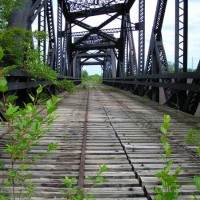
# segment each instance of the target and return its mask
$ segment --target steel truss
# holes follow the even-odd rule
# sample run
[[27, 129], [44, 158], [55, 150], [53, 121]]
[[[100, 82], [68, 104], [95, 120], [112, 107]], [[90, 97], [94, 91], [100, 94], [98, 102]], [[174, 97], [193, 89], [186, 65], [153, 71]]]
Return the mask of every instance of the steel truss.
[[[122, 88], [129, 89], [135, 94], [148, 96], [151, 99], [159, 102], [162, 95], [163, 103], [189, 113], [194, 114], [199, 104], [200, 96], [199, 86], [200, 84], [200, 65], [196, 72], [187, 72], [188, 18], [188, 0], [175, 0], [175, 62], [174, 73], [169, 73], [168, 63], [163, 42], [162, 33], [162, 28], [167, 4], [167, 0], [157, 0], [157, 3], [148, 52], [145, 65], [145, 23], [149, 21], [145, 17], [145, 0], [59, 0], [55, 1], [51, 0], [28, 0], [21, 11], [14, 12], [11, 19], [10, 26], [20, 26], [30, 30], [37, 22], [38, 31], [43, 31], [48, 33], [48, 40], [38, 40], [37, 45], [41, 53], [41, 60], [58, 72], [61, 76], [68, 76], [76, 78], [80, 77], [82, 66], [87, 65], [100, 65], [103, 70], [104, 83]], [[100, 15], [104, 14], [109, 16], [106, 20], [99, 25], [94, 27], [84, 22], [86, 18]], [[138, 21], [131, 22], [130, 14], [132, 6], [137, 3], [138, 5]], [[120, 18], [121, 22], [120, 27], [109, 29], [105, 26]], [[138, 31], [138, 52], [136, 52], [134, 36], [133, 31]], [[72, 32], [72, 26], [79, 26], [85, 30], [81, 32]], [[120, 33], [118, 39], [116, 33]], [[189, 78], [191, 83], [188, 83]]]

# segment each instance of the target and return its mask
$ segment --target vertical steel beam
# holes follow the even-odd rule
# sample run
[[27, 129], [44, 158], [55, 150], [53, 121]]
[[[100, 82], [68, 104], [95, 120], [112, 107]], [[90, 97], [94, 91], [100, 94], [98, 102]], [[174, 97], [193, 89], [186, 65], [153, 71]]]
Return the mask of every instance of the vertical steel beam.
[[67, 66], [67, 76], [73, 76], [73, 69], [72, 64], [73, 66], [72, 62], [73, 64], [72, 51], [72, 44], [71, 29], [71, 23], [68, 21], [66, 22], [67, 24], [66, 30], [67, 34], [67, 39], [66, 43], [67, 47], [66, 50]]
[[47, 64], [53, 69], [55, 69], [56, 65], [56, 44], [55, 29], [54, 22], [53, 11], [53, 7], [52, 0], [47, 0], [47, 22], [48, 26], [49, 42], [49, 47], [48, 51]]
[[57, 65], [55, 70], [60, 74], [63, 72], [61, 72], [62, 64], [62, 37], [61, 33], [62, 29], [62, 11], [63, 3], [59, 4], [58, 3], [57, 14]]
[[129, 76], [137, 75], [137, 63], [136, 54], [133, 35], [131, 28], [131, 23], [130, 14], [128, 14], [130, 13], [126, 14], [126, 22], [128, 42], [128, 46], [127, 51], [129, 51], [129, 61], [130, 69]]
[[62, 62], [61, 71], [61, 75], [65, 76], [67, 71], [67, 51], [66, 53], [67, 49], [67, 35], [66, 30], [63, 37], [63, 45], [62, 50], [63, 48], [62, 57]]
[[175, 72], [178, 73], [181, 69], [183, 72], [187, 72], [187, 65], [188, 47], [188, 0], [175, 0]]
[[111, 58], [112, 72], [112, 78], [115, 78], [116, 76], [116, 61], [114, 51], [113, 49], [110, 49]]
[[[155, 58], [156, 59], [158, 63], [158, 65], [160, 69], [156, 70], [159, 71], [161, 73], [166, 73], [168, 70], [168, 66], [167, 59], [165, 55], [165, 52], [162, 40], [162, 34], [161, 32], [164, 18], [167, 2], [167, 0], [158, 0], [156, 11], [154, 19], [154, 23], [153, 25], [150, 43], [147, 59], [146, 68], [146, 72], [147, 74], [152, 73], [152, 63], [156, 61], [151, 60]], [[157, 52], [157, 56], [156, 57], [152, 54], [156, 54]], [[161, 53], [161, 54], [158, 53], [162, 52]]]
[[[38, 31], [43, 32], [47, 33], [46, 32], [46, 18], [47, 4], [47, 0], [44, 0], [40, 3], [43, 4], [42, 8], [38, 14]], [[44, 64], [46, 61], [46, 39], [39, 39], [38, 42], [38, 46], [40, 53], [41, 60], [42, 60]]]
[[[168, 71], [168, 65], [164, 47], [163, 45], [162, 36], [162, 27], [166, 8], [167, 2], [167, 0], [158, 0], [154, 20], [154, 24], [153, 24], [151, 36], [149, 49], [147, 58], [146, 69], [146, 74], [156, 74], [167, 73]], [[148, 89], [150, 90], [151, 88], [151, 98], [155, 101], [159, 102], [159, 88], [153, 87], [152, 87]], [[169, 93], [166, 88], [165, 91], [165, 96], [167, 100], [168, 96], [168, 92]], [[144, 91], [147, 92], [147, 86]], [[145, 80], [148, 81], [150, 80]]]
[[[195, 114], [200, 102], [200, 94], [199, 92], [195, 92], [189, 91], [187, 96], [186, 101], [184, 101], [183, 111], [193, 115]], [[200, 79], [193, 79], [192, 84], [195, 84], [200, 86]], [[196, 70], [196, 72], [200, 72], [200, 62], [199, 60], [198, 66]]]
[[28, 0], [24, 2], [22, 7], [19, 11], [19, 8], [18, 10], [14, 10], [11, 15], [8, 22], [8, 26], [11, 27], [19, 27], [24, 28], [28, 30], [31, 30], [31, 25], [32, 23], [29, 16], [30, 16], [31, 8], [33, 4], [33, 1], [32, 0]]
[[[188, 46], [188, 0], [176, 0], [175, 3], [175, 73], [186, 72], [187, 72], [187, 66]], [[178, 91], [177, 94], [177, 105], [181, 111], [182, 110], [184, 109], [184, 105], [187, 98], [187, 92], [185, 91]], [[183, 83], [187, 83], [187, 79], [178, 79], [180, 80], [176, 80], [176, 82]]]
[[138, 45], [139, 43], [138, 48], [138, 74], [144, 74], [144, 64], [145, 48], [145, 0], [139, 0], [139, 36], [138, 41], [139, 39]]
[[124, 14], [122, 15], [121, 30], [122, 30], [120, 36], [118, 49], [119, 49], [118, 59], [117, 68], [117, 77], [123, 77], [125, 73], [124, 62], [125, 64], [125, 56], [126, 40], [126, 29], [125, 16]]

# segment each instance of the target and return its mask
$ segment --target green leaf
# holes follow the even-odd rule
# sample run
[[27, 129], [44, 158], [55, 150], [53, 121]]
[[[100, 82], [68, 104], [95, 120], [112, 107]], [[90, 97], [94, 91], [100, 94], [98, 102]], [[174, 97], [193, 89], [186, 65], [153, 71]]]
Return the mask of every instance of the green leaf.
[[0, 61], [1, 61], [4, 55], [2, 47], [0, 47]]
[[57, 143], [51, 143], [49, 144], [48, 144], [47, 148], [47, 152], [51, 152], [52, 151], [60, 149], [59, 148]]
[[39, 160], [37, 159], [40, 157], [38, 154], [34, 154], [33, 157], [33, 161]]
[[30, 97], [32, 102], [34, 102], [35, 99], [30, 93], [29, 96]]
[[44, 121], [43, 120], [43, 117], [38, 115], [37, 115], [33, 118], [40, 122]]
[[42, 92], [44, 86], [42, 86], [40, 85], [37, 89], [36, 91], [38, 95], [39, 94]]
[[165, 145], [167, 144], [167, 139], [163, 136], [160, 137], [161, 142]]
[[52, 94], [51, 99], [52, 97], [52, 101], [55, 105], [56, 104], [62, 100], [64, 98], [58, 98]]
[[6, 186], [10, 186], [11, 184], [11, 180], [9, 179], [7, 180], [6, 180], [5, 184]]
[[161, 195], [159, 194], [155, 196], [154, 200], [163, 200]]
[[24, 171], [29, 169], [30, 167], [30, 165], [26, 164], [21, 164], [20, 167], [21, 170]]
[[195, 176], [194, 179], [195, 184], [198, 190], [200, 191], [200, 176]]
[[13, 66], [10, 66], [3, 68], [3, 74], [4, 76], [8, 74], [9, 71], [17, 67], [15, 65], [11, 65]]
[[196, 150], [199, 155], [200, 153], [200, 147], [197, 147]]
[[110, 169], [106, 166], [108, 165], [103, 164], [103, 165], [98, 166], [100, 167], [100, 171], [103, 172], [108, 171]]
[[2, 86], [6, 86], [7, 84], [7, 80], [3, 77], [0, 81], [0, 85]]
[[19, 98], [17, 97], [19, 96], [11, 95], [7, 97], [7, 102], [11, 102]]
[[6, 86], [4, 86], [0, 85], [0, 92], [4, 92], [3, 93], [7, 91], [8, 91], [8, 87]]
[[4, 103], [0, 101], [0, 107], [3, 107], [4, 105]]
[[1, 194], [0, 195], [0, 200], [7, 200], [7, 197]]
[[5, 165], [6, 164], [2, 161], [0, 161], [0, 169], [3, 169]]
[[97, 178], [96, 176], [96, 181], [100, 183], [103, 183], [105, 180], [103, 177], [99, 176]]
[[58, 107], [56, 106], [51, 106], [51, 107], [47, 109], [47, 113], [50, 114], [54, 112], [56, 110], [57, 110]]
[[177, 167], [175, 171], [175, 175], [177, 175], [182, 171], [181, 167]]
[[169, 123], [170, 121], [170, 115], [166, 115], [165, 113], [164, 117], [164, 121], [165, 123]]
[[164, 126], [161, 126], [161, 132], [164, 134], [166, 134], [167, 130]]
[[89, 180], [94, 180], [94, 177], [92, 176], [86, 176], [86, 179]]
[[12, 115], [16, 112], [18, 111], [19, 107], [20, 106], [14, 106], [10, 104], [9, 105], [9, 106], [7, 110], [6, 111], [5, 115], [8, 117]]

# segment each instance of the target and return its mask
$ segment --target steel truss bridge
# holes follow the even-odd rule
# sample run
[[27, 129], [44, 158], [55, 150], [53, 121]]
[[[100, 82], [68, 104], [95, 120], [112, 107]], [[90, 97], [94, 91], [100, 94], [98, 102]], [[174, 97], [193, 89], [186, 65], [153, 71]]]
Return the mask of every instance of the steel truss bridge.
[[[199, 118], [188, 114], [197, 114], [200, 98], [200, 61], [195, 72], [188, 72], [188, 0], [172, 0], [175, 6], [175, 44], [171, 44], [175, 49], [173, 74], [170, 70], [162, 36], [162, 29], [168, 0], [157, 0], [157, 6], [155, 10], [148, 52], [145, 53], [145, 23], [149, 23], [145, 16], [145, 0], [27, 0], [22, 9], [13, 12], [9, 23], [9, 27], [22, 27], [28, 30], [36, 30], [48, 33], [48, 40], [40, 39], [35, 42], [41, 53], [41, 60], [59, 74], [59, 79], [67, 78], [72, 80], [76, 84], [80, 84], [82, 67], [86, 65], [101, 65], [103, 72], [103, 85], [94, 85], [92, 90], [81, 89], [72, 94], [63, 92], [59, 95], [64, 98], [59, 104], [55, 120], [47, 134], [38, 143], [34, 143], [33, 148], [28, 154], [33, 161], [34, 156], [39, 157], [38, 162], [25, 171], [31, 174], [31, 180], [36, 188], [30, 199], [44, 200], [49, 199], [64, 199], [64, 194], [68, 193], [70, 188], [65, 188], [62, 179], [66, 176], [70, 178], [77, 177], [75, 184], [81, 189], [78, 194], [86, 193], [94, 195], [94, 200], [153, 200], [156, 194], [153, 190], [154, 186], [161, 187], [161, 181], [154, 175], [162, 170], [166, 170], [166, 161], [162, 160], [161, 155], [165, 160], [164, 148], [160, 139], [161, 135], [160, 127], [163, 122], [163, 114], [169, 114], [171, 118], [169, 131], [174, 133], [168, 139], [172, 155], [169, 159], [173, 161], [168, 177], [180, 167], [181, 171], [175, 182], [183, 186], [177, 191], [181, 194], [178, 199], [185, 200], [191, 199], [195, 195], [199, 200], [200, 192], [194, 183], [194, 177], [200, 175], [200, 157], [196, 150], [196, 146], [186, 143], [187, 134], [190, 130], [199, 129]], [[39, 85], [48, 85], [51, 90], [55, 89], [53, 83], [43, 80], [36, 82], [32, 80], [30, 75], [17, 69], [10, 72], [9, 81], [9, 93], [17, 93], [21, 102], [29, 90], [33, 90]], [[10, 161], [5, 149], [12, 137], [22, 140], [9, 133], [5, 127], [5, 123], [0, 123], [0, 146], [1, 178], [2, 185], [7, 178], [6, 170], [10, 169]], [[21, 177], [19, 182], [13, 181], [11, 185], [5, 188], [5, 195], [12, 193], [10, 189], [15, 183], [17, 199], [24, 198], [29, 190], [25, 190], [26, 182], [22, 182], [24, 188], [20, 189]], [[96, 180], [100, 164], [106, 164], [110, 169], [102, 175], [107, 180], [95, 188], [90, 178]], [[45, 150], [46, 146], [52, 142], [58, 144], [59, 149], [54, 153], [48, 156]], [[138, 9], [138, 19], [132, 21], [133, 7]], [[15, 165], [17, 170], [23, 173], [22, 166], [18, 160]], [[45, 106], [41, 105], [38, 112], [43, 116]], [[157, 102], [173, 107], [172, 109], [157, 103]], [[37, 131], [37, 124], [30, 127]], [[25, 156], [23, 156], [23, 163], [28, 163]], [[176, 108], [187, 113], [179, 112], [173, 108]], [[26, 126], [23, 132], [28, 131], [27, 138], [29, 133]], [[134, 33], [138, 33], [137, 42]], [[17, 143], [21, 147], [25, 143]], [[2, 167], [2, 160], [6, 167]], [[129, 93], [120, 89], [129, 90]], [[106, 85], [112, 86], [117, 88], [111, 88]]]
[[[103, 70], [103, 83], [129, 90], [136, 95], [145, 96], [155, 101], [164, 103], [165, 104], [191, 114], [195, 114], [199, 104], [200, 96], [200, 63], [195, 72], [187, 72], [188, 62], [188, 0], [175, 0], [175, 42], [174, 46], [175, 50], [174, 73], [169, 73], [168, 61], [163, 42], [162, 29], [168, 0], [157, 0], [157, 5], [155, 11], [147, 57], [145, 59], [145, 23], [149, 23], [145, 16], [145, 10], [150, 8], [145, 8], [145, 0], [54, 0], [28, 0], [22, 9], [13, 13], [10, 22], [10, 27], [23, 27], [29, 30], [33, 30], [44, 31], [48, 33], [48, 40], [38, 40], [38, 46], [44, 58], [44, 62], [59, 73], [61, 77], [66, 76], [70, 78], [78, 83], [81, 75], [81, 70], [84, 65], [100, 65]], [[25, 82], [22, 81], [14, 85], [10, 85], [10, 90], [19, 90], [34, 87], [42, 83]], [[90, 18], [100, 17], [105, 14], [107, 18], [95, 26], [91, 25], [85, 21]], [[131, 8], [136, 5], [138, 8], [138, 19], [131, 21]], [[118, 18], [118, 27], [107, 28], [107, 26]], [[135, 40], [133, 32], [138, 32], [138, 48], [135, 47]], [[14, 72], [12, 76], [18, 76], [23, 77], [27, 75]], [[79, 27], [81, 31], [74, 31], [74, 27]]]

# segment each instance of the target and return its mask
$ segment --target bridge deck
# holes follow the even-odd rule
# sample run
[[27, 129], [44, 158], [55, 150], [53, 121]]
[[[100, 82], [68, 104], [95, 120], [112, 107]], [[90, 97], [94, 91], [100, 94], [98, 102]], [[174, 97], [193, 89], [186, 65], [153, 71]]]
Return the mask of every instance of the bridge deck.
[[[64, 99], [60, 104], [57, 112], [58, 116], [49, 133], [42, 141], [42, 146], [35, 148], [34, 152], [42, 152], [45, 145], [50, 142], [58, 142], [60, 149], [53, 155], [40, 161], [37, 165], [32, 167], [33, 181], [38, 185], [33, 199], [45, 199], [62, 198], [62, 192], [59, 192], [64, 188], [60, 180], [65, 176], [74, 177], [78, 178], [79, 174], [80, 160], [82, 154], [82, 161], [86, 163], [80, 169], [80, 176], [86, 175], [95, 176], [98, 169], [98, 164], [105, 164], [111, 169], [102, 175], [108, 180], [101, 186], [88, 191], [96, 195], [95, 199], [103, 199], [108, 200], [125, 199], [143, 200], [153, 198], [152, 186], [159, 184], [159, 180], [153, 175], [164, 167], [160, 154], [164, 151], [160, 139], [160, 127], [163, 121], [163, 114], [170, 114], [171, 118], [171, 129], [174, 135], [170, 143], [173, 150], [174, 167], [181, 166], [183, 170], [178, 180], [184, 185], [181, 189], [181, 200], [190, 198], [194, 192], [200, 198], [200, 193], [198, 193], [196, 188], [193, 184], [193, 176], [200, 173], [200, 159], [194, 152], [194, 148], [185, 144], [185, 135], [191, 127], [195, 127], [198, 119], [174, 110], [159, 105], [142, 98], [116, 91], [103, 86], [104, 87], [93, 88], [89, 91], [83, 90], [79, 90], [75, 93], [71, 95], [65, 95]], [[91, 183], [87, 180], [83, 182], [85, 189], [89, 187]], [[83, 138], [86, 139], [84, 145]]]

